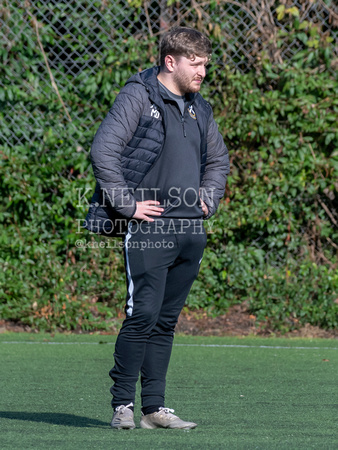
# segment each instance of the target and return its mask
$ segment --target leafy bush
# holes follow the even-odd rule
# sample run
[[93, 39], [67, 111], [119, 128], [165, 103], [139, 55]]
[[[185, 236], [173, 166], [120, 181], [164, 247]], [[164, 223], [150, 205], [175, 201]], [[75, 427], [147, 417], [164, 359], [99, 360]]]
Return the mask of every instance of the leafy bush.
[[[286, 331], [308, 323], [326, 328], [337, 328], [338, 296], [337, 253], [338, 246], [337, 183], [338, 164], [337, 133], [337, 82], [330, 69], [335, 65], [331, 39], [321, 38], [310, 23], [302, 24], [296, 22], [283, 39], [300, 39], [304, 49], [288, 64], [272, 65], [263, 52], [255, 72], [244, 74], [226, 69], [221, 73], [211, 66], [202, 94], [211, 101], [221, 131], [230, 150], [232, 169], [225, 197], [216, 216], [206, 223], [209, 243], [203, 260], [201, 273], [188, 298], [189, 308], [203, 308], [212, 314], [222, 313], [232, 304], [246, 301], [257, 320], [266, 322], [270, 328]], [[79, 232], [78, 222], [85, 217], [88, 202], [95, 184], [88, 157], [89, 147], [100, 120], [116, 96], [111, 77], [122, 85], [136, 64], [144, 65], [146, 51], [150, 66], [156, 52], [154, 37], [147, 41], [130, 38], [126, 41], [124, 57], [107, 47], [103, 50], [105, 63], [97, 66], [96, 71], [80, 69], [76, 89], [62, 70], [55, 75], [62, 86], [62, 95], [73, 121], [68, 120], [51, 84], [39, 88], [43, 59], [28, 33], [34, 34], [34, 28], [28, 28], [19, 22], [12, 48], [0, 48], [0, 70], [7, 83], [0, 93], [1, 144], [0, 191], [3, 201], [0, 207], [0, 265], [0, 313], [2, 318], [19, 321], [41, 329], [106, 329], [124, 307], [125, 287], [121, 242]], [[40, 29], [41, 40], [47, 49], [56, 42], [55, 26]], [[11, 122], [5, 123], [4, 117], [10, 111], [14, 111]], [[96, 33], [91, 24], [86, 24], [89, 33]], [[79, 120], [73, 117], [72, 111], [81, 112]], [[64, 46], [72, 43], [65, 38]]]
[[327, 73], [313, 67], [330, 66], [332, 55], [327, 48], [302, 52], [303, 59], [296, 58], [292, 65], [273, 66], [264, 62], [258, 73], [244, 74], [228, 72], [224, 73], [219, 84], [219, 96], [211, 98], [221, 131], [231, 146], [232, 173], [229, 179], [226, 196], [212, 225], [213, 231], [209, 238], [209, 248], [204, 259], [204, 266], [199, 282], [195, 284], [191, 304], [197, 307], [202, 305], [216, 314], [240, 299], [248, 301], [252, 313], [260, 320], [269, 319], [275, 328], [286, 330], [308, 323], [330, 328], [337, 327], [338, 297], [337, 273], [338, 211], [337, 192], [338, 188], [337, 113], [338, 103], [334, 93], [337, 89], [337, 81]]

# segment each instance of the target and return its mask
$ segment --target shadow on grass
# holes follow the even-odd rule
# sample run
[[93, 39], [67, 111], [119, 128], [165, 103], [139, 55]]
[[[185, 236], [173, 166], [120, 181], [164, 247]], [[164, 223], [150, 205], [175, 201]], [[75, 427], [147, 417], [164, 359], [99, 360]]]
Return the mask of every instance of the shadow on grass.
[[102, 421], [86, 417], [73, 415], [72, 414], [54, 413], [25, 412], [17, 411], [0, 411], [0, 418], [4, 418], [18, 420], [36, 422], [41, 422], [48, 423], [54, 425], [61, 425], [65, 426], [82, 428], [85, 427], [106, 427], [111, 426], [106, 422], [102, 422]]

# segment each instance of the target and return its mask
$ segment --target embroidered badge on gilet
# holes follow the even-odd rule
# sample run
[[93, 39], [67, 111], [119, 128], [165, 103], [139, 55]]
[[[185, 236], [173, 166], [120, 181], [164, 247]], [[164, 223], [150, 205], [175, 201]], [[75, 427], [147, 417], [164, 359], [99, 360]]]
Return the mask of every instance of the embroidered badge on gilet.
[[151, 107], [151, 117], [155, 117], [156, 119], [160, 119], [161, 115], [160, 112], [154, 104], [151, 104], [150, 109]]
[[192, 119], [196, 120], [196, 114], [194, 110], [192, 105], [190, 105], [189, 109], [188, 107], [189, 114]]

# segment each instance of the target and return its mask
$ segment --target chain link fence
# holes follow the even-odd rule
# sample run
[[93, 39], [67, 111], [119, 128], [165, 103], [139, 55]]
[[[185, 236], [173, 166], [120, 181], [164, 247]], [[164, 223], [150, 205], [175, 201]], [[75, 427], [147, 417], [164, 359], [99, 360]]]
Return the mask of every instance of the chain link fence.
[[[50, 307], [50, 299], [63, 300], [64, 280], [76, 300], [76, 292], [104, 301], [109, 295], [118, 296], [121, 288], [119, 275], [111, 285], [112, 274], [123, 266], [116, 251], [101, 259], [84, 252], [79, 255], [74, 246], [78, 221], [86, 216], [76, 205], [79, 192], [85, 196], [95, 186], [88, 156], [94, 133], [125, 81], [134, 73], [157, 64], [159, 41], [166, 30], [177, 25], [194, 27], [209, 35], [213, 45], [213, 57], [202, 90], [214, 106], [224, 93], [223, 85], [238, 103], [234, 85], [226, 84], [229, 71], [240, 71], [233, 76], [241, 86], [246, 73], [257, 82], [263, 59], [273, 66], [300, 57], [312, 38], [311, 48], [306, 54], [314, 54], [319, 38], [324, 45], [319, 49], [330, 52], [328, 59], [317, 58], [308, 72], [304, 72], [304, 92], [311, 92], [308, 74], [314, 69], [313, 85], [323, 78], [333, 80], [324, 71], [336, 71], [338, 59], [332, 57], [332, 42], [337, 36], [338, 6], [334, 0], [159, 0], [0, 0], [0, 171], [3, 205], [0, 209], [1, 237], [0, 248], [4, 269], [0, 271], [0, 285], [10, 285], [6, 292], [7, 298], [17, 297], [20, 311], [24, 300], [33, 303], [46, 301], [44, 308]], [[305, 125], [309, 125], [306, 139], [316, 133], [322, 147], [333, 147], [333, 137], [317, 123], [322, 120], [334, 135], [335, 122], [331, 88], [323, 91], [316, 117], [307, 114], [317, 109], [310, 98], [292, 110], [292, 122], [283, 114], [283, 124], [268, 143], [258, 136], [254, 155], [244, 139], [243, 148], [231, 147], [232, 188], [229, 181], [226, 194], [214, 222], [210, 221], [208, 258], [201, 291], [222, 302], [252, 296], [263, 302], [286, 298], [287, 308], [298, 285], [303, 289], [295, 301], [313, 302], [323, 318], [337, 292], [338, 218], [336, 169], [326, 156], [316, 155], [309, 140], [305, 141], [302, 134]], [[279, 130], [289, 131], [285, 124], [297, 122], [294, 128], [299, 134], [286, 141], [286, 152], [302, 150], [302, 156], [289, 157], [294, 166], [288, 179], [273, 167], [274, 161], [258, 147], [262, 142], [273, 149], [272, 158], [282, 159], [285, 143], [278, 138]], [[230, 122], [249, 135], [256, 120], [258, 129], [262, 118], [249, 96], [249, 89], [243, 89], [245, 99], [252, 109], [252, 114], [240, 114], [247, 122]], [[306, 168], [296, 176], [299, 158], [307, 158], [310, 150], [313, 157]], [[265, 109], [264, 129], [273, 124], [270, 110]], [[302, 40], [303, 29], [294, 28], [295, 23], [308, 25], [306, 40]], [[292, 95], [286, 90], [283, 101], [292, 108]], [[217, 117], [226, 122], [227, 111], [218, 109]], [[288, 163], [277, 161], [282, 170]], [[250, 171], [259, 167], [256, 186], [256, 174]]]
[[[110, 88], [115, 95], [126, 80], [132, 73], [157, 63], [158, 43], [163, 32], [174, 25], [186, 25], [198, 28], [208, 34], [212, 39], [215, 57], [213, 61], [216, 72], [221, 73], [225, 66], [245, 72], [254, 68], [264, 51], [271, 61], [278, 63], [288, 60], [301, 50], [300, 41], [295, 39], [290, 42], [284, 39], [282, 47], [276, 42], [280, 30], [288, 31], [288, 26], [296, 16], [300, 22], [307, 20], [317, 25], [322, 35], [336, 36], [335, 32], [338, 21], [338, 8], [332, 0], [296, 0], [268, 0], [224, 1], [220, 0], [166, 1], [118, 0], [59, 1], [53, 0], [3, 0], [0, 12], [1, 39], [5, 53], [18, 48], [16, 60], [8, 69], [21, 83], [20, 90], [22, 95], [40, 95], [48, 99], [56, 95], [63, 106], [65, 120], [80, 119], [88, 130], [92, 125], [92, 118], [84, 116], [81, 107], [70, 111], [71, 105], [63, 103], [63, 92], [70, 90], [80, 97], [86, 94], [86, 102], [95, 101], [95, 83], [87, 84], [107, 63], [112, 66]], [[38, 138], [39, 133], [27, 133], [20, 121], [20, 114], [25, 113], [33, 127], [39, 128], [37, 117], [42, 111], [31, 111], [25, 103], [8, 102], [2, 119], [10, 124], [13, 131], [11, 135], [0, 133], [1, 139], [11, 145]], [[143, 43], [144, 54], [131, 56], [132, 42]], [[36, 64], [33, 68], [28, 67], [24, 53], [35, 54]], [[117, 69], [128, 58], [128, 69], [121, 73]], [[4, 79], [0, 79], [0, 89], [9, 89]], [[46, 115], [44, 127], [51, 126]], [[97, 117], [98, 122], [103, 117]]]
[[[9, 60], [5, 75], [16, 79], [18, 92], [11, 91], [4, 77], [0, 79], [0, 90], [7, 90], [7, 100], [2, 111], [2, 122], [9, 124], [10, 133], [4, 133], [0, 124], [0, 141], [10, 147], [43, 140], [50, 129], [60, 137], [60, 148], [64, 139], [70, 139], [78, 151], [83, 151], [83, 141], [74, 128], [68, 136], [63, 124], [80, 120], [82, 129], [87, 129], [91, 139], [96, 125], [102, 120], [105, 113], [97, 101], [97, 74], [108, 77], [109, 81], [103, 95], [108, 104], [112, 102], [122, 85], [132, 73], [158, 63], [158, 45], [162, 34], [172, 26], [181, 25], [196, 27], [210, 36], [214, 48], [213, 69], [220, 78], [225, 66], [245, 72], [255, 69], [264, 51], [272, 64], [290, 60], [303, 47], [298, 39], [277, 41], [279, 32], [288, 30], [295, 17], [301, 22], [309, 21], [317, 26], [323, 36], [336, 37], [336, 29], [338, 22], [338, 8], [332, 0], [290, 0], [205, 1], [201, 0], [183, 1], [101, 0], [45, 0], [33, 1], [3, 0], [0, 12], [1, 39], [3, 44], [3, 57], [16, 50], [16, 58]], [[308, 248], [315, 248], [318, 262], [325, 262], [325, 257], [315, 237], [308, 235]], [[257, 248], [265, 251], [265, 257], [269, 258], [269, 249], [264, 234], [253, 243]], [[47, 103], [63, 105], [59, 112], [60, 125], [56, 125], [54, 110], [46, 107]], [[333, 245], [329, 237], [323, 248]], [[30, 99], [42, 98], [32, 106]], [[86, 104], [86, 108], [81, 108], [81, 101]], [[336, 217], [331, 221], [336, 225]]]

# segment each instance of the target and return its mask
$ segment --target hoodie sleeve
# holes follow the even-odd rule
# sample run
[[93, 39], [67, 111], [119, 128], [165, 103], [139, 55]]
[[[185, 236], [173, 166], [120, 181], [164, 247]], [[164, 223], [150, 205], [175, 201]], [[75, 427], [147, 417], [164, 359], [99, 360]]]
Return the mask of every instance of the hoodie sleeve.
[[136, 131], [143, 109], [145, 101], [144, 97], [146, 94], [144, 87], [137, 83], [130, 83], [123, 87], [115, 100], [114, 104], [101, 124], [94, 138], [91, 149], [90, 156], [95, 178], [102, 192], [117, 212], [130, 219], [134, 215], [136, 208], [136, 202], [132, 193], [129, 189], [123, 175], [121, 160], [121, 156], [122, 152]]
[[230, 167], [228, 150], [218, 129], [218, 127], [211, 112], [208, 125], [207, 138], [207, 157], [206, 166], [201, 185], [201, 198], [206, 204], [208, 208], [208, 214], [204, 219], [209, 219], [217, 210], [220, 200], [224, 195], [227, 177], [230, 171]]

